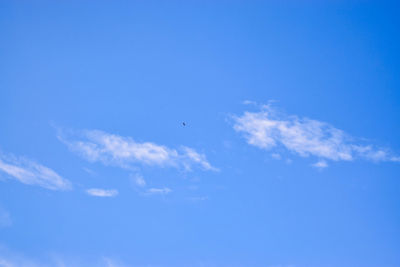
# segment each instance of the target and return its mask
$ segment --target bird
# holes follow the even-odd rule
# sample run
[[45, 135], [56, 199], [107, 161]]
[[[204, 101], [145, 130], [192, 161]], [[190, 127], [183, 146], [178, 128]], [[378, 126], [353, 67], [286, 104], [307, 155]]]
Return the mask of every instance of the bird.
[[183, 124], [181, 125], [186, 126], [186, 123], [184, 122], [181, 123]]

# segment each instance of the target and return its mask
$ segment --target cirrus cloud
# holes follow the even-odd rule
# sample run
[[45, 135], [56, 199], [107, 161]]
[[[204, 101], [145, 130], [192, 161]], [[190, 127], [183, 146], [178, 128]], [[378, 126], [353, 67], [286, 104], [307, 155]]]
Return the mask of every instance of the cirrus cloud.
[[52, 190], [68, 190], [72, 188], [71, 183], [66, 179], [65, 179], [51, 169], [45, 166], [39, 164], [31, 160], [24, 158], [18, 158], [14, 156], [10, 155], [6, 155], [0, 154], [0, 172], [7, 174], [7, 176], [12, 178], [22, 183], [30, 185], [36, 185]]
[[197, 152], [194, 149], [182, 146], [178, 150], [150, 142], [137, 142], [130, 137], [125, 137], [114, 134], [108, 133], [98, 130], [86, 130], [73, 135], [74, 140], [63, 134], [59, 134], [58, 138], [64, 143], [73, 151], [79, 154], [84, 158], [92, 162], [101, 162], [104, 164], [117, 166], [128, 169], [137, 164], [152, 166], [182, 168], [189, 170], [196, 166], [204, 170], [216, 171], [217, 169], [208, 162], [205, 155]]
[[270, 105], [266, 105], [256, 112], [252, 112], [246, 111], [242, 116], [234, 117], [234, 129], [243, 134], [248, 144], [252, 145], [265, 150], [271, 150], [282, 147], [293, 153], [302, 157], [315, 156], [321, 160], [312, 166], [320, 168], [324, 168], [328, 166], [324, 160], [341, 161], [351, 161], [357, 158], [360, 158], [376, 162], [385, 161], [400, 162], [400, 158], [392, 154], [389, 150], [372, 145], [354, 141], [353, 137], [327, 123], [306, 118], [300, 118], [297, 116], [287, 116], [283, 114], [278, 114]]
[[165, 187], [163, 188], [149, 188], [146, 192], [146, 194], [158, 194], [163, 195], [171, 193], [173, 191], [169, 188]]

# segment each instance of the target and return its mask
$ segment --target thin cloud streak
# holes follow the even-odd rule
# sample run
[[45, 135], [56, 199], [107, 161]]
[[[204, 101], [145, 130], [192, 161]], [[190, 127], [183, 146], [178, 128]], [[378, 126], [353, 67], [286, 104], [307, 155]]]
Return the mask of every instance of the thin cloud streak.
[[66, 138], [62, 133], [58, 135], [59, 140], [66, 144], [71, 150], [79, 154], [84, 158], [91, 162], [101, 162], [104, 164], [118, 166], [122, 168], [131, 168], [136, 164], [161, 167], [168, 167], [183, 168], [187, 170], [191, 170], [193, 166], [197, 166], [204, 170], [214, 171], [218, 170], [207, 161], [206, 156], [195, 151], [194, 149], [186, 147], [181, 147], [180, 151], [150, 142], [144, 142], [140, 143], [135, 141], [130, 137], [125, 137], [96, 130], [87, 130], [71, 136], [79, 140], [71, 140], [68, 135]]
[[118, 191], [114, 189], [108, 190], [96, 188], [92, 188], [87, 190], [86, 189], [87, 194], [92, 195], [90, 196], [101, 197], [113, 197], [117, 196], [119, 192]]
[[204, 170], [207, 170], [218, 171], [220, 170], [212, 166], [211, 165], [207, 160], [205, 155], [197, 153], [194, 149], [187, 147], [182, 147], [182, 149], [184, 152], [185, 158], [186, 156], [189, 160], [190, 158], [189, 164], [185, 162], [187, 170], [188, 169], [190, 169], [190, 165], [193, 163], [197, 163], [198, 165], [202, 166]]
[[2, 172], [22, 183], [30, 185], [36, 185], [52, 190], [69, 190], [72, 188], [71, 184], [68, 180], [61, 177], [61, 176], [51, 169], [26, 158], [17, 158], [13, 156], [6, 156], [0, 153], [0, 172]]
[[[238, 132], [243, 133], [248, 144], [252, 145], [265, 150], [270, 150], [280, 147], [284, 147], [289, 151], [303, 157], [314, 156], [320, 159], [336, 161], [351, 161], [357, 158], [360, 158], [376, 162], [386, 161], [399, 162], [400, 158], [391, 154], [388, 149], [379, 148], [369, 144], [366, 145], [355, 142], [354, 139], [343, 131], [334, 127], [327, 123], [305, 118], [300, 118], [296, 116], [286, 116], [278, 113], [268, 105], [264, 105], [260, 111], [256, 112], [245, 112], [241, 117], [234, 117], [234, 129]], [[323, 168], [327, 166], [326, 162], [321, 161], [313, 166]]]
[[317, 162], [311, 165], [313, 166], [313, 167], [321, 169], [328, 167], [328, 163], [327, 165], [326, 161], [322, 160]]
[[165, 187], [163, 188], [151, 188], [146, 191], [147, 194], [159, 194], [163, 195], [171, 193], [173, 191], [169, 188]]

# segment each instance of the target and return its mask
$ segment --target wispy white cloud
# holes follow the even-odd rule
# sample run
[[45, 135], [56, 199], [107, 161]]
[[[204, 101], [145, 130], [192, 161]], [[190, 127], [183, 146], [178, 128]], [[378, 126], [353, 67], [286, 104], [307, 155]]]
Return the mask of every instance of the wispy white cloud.
[[200, 154], [193, 149], [188, 147], [182, 147], [182, 149], [184, 152], [184, 154], [183, 154], [185, 158], [190, 159], [187, 161], [183, 161], [183, 164], [187, 167], [185, 168], [190, 169], [190, 166], [194, 163], [195, 163], [203, 167], [203, 169], [208, 170], [218, 171], [218, 169], [212, 166], [211, 165], [207, 160], [205, 155], [204, 154]]
[[[254, 112], [250, 112], [246, 111], [242, 116], [234, 117], [234, 129], [243, 134], [249, 144], [265, 150], [270, 150], [280, 147], [284, 147], [289, 151], [303, 157], [314, 156], [320, 159], [337, 161], [341, 160], [346, 161], [350, 161], [359, 158], [377, 162], [382, 161], [388, 161], [399, 162], [400, 158], [395, 156], [387, 149], [380, 148], [372, 145], [354, 141], [354, 139], [343, 131], [334, 127], [327, 123], [306, 118], [300, 118], [296, 116], [288, 116], [280, 114], [268, 105], [264, 105], [260, 111]], [[326, 161], [321, 161], [314, 166], [323, 168], [327, 166]]]
[[109, 190], [94, 188], [86, 190], [87, 194], [88, 194], [92, 196], [101, 197], [113, 197], [118, 195], [118, 191], [114, 189]]
[[151, 188], [146, 191], [147, 194], [159, 194], [163, 195], [171, 193], [173, 191], [169, 188], [165, 187], [163, 188]]
[[132, 176], [132, 180], [134, 184], [140, 187], [142, 187], [146, 186], [146, 182], [142, 175], [138, 174], [136, 174]]
[[311, 165], [313, 166], [313, 167], [321, 169], [328, 167], [328, 165], [326, 161], [322, 160], [321, 160], [315, 163]]
[[257, 102], [249, 100], [246, 100], [242, 102], [244, 105], [257, 105]]
[[[86, 159], [92, 162], [101, 162], [108, 165], [113, 165], [125, 168], [131, 168], [136, 164], [141, 164], [151, 166], [184, 168], [189, 170], [194, 166], [198, 166], [205, 170], [217, 170], [207, 160], [205, 155], [197, 152], [193, 148], [182, 147], [178, 150], [169, 148], [165, 146], [149, 142], [136, 142], [130, 137], [125, 137], [96, 130], [87, 130], [68, 136], [63, 133], [59, 134], [59, 139], [65, 143], [73, 151], [78, 153]], [[70, 139], [75, 137], [75, 141]]]
[[51, 169], [26, 158], [19, 158], [9, 155], [0, 154], [0, 171], [17, 180], [25, 184], [32, 185], [36, 185], [52, 190], [68, 190], [72, 188], [71, 184], [68, 180], [61, 177], [61, 176]]

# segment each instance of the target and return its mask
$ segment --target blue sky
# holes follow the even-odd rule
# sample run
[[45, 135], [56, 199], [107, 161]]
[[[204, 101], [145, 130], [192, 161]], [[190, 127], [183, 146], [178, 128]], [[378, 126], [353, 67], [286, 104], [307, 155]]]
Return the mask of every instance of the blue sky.
[[264, 266], [269, 267], [400, 266], [400, 99], [399, 4], [392, 1], [177, 1], [2, 1], [0, 7], [0, 267], [73, 266], [119, 267], [124, 266]]

